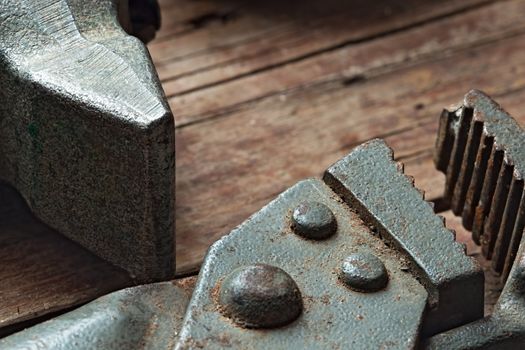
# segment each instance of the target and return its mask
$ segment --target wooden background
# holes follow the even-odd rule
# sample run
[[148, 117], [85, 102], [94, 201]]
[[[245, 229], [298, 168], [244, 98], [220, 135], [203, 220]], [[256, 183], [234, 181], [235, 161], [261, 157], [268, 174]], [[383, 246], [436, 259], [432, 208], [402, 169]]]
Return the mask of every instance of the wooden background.
[[[334, 0], [161, 0], [163, 26], [156, 39], [148, 45], [176, 120], [177, 173], [176, 216], [177, 270], [181, 275], [196, 271], [208, 246], [300, 179], [320, 175], [324, 169], [362, 142], [375, 137], [384, 138], [394, 150], [396, 159], [405, 163], [406, 173], [414, 176], [418, 187], [426, 191], [428, 200], [439, 198], [445, 178], [433, 168], [432, 155], [439, 113], [443, 107], [459, 102], [470, 88], [479, 88], [490, 94], [524, 125], [525, 97], [525, 0], [490, 1], [482, 0], [354, 0], [350, 1]], [[0, 327], [73, 306], [132, 283], [123, 272], [105, 263], [45, 227], [28, 229], [23, 219], [0, 225]], [[458, 229], [458, 241], [468, 241], [468, 236], [450, 212], [445, 212], [449, 227]], [[469, 244], [470, 253], [476, 255], [478, 249]]]

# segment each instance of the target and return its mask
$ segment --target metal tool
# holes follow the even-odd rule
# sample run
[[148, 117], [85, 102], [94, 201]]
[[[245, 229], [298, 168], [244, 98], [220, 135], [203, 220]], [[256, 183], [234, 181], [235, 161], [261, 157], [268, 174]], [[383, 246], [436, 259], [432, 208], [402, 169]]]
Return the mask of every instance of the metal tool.
[[465, 348], [474, 349], [517, 349], [525, 344], [525, 247], [523, 239], [523, 231], [525, 224], [525, 199], [523, 191], [523, 176], [525, 169], [525, 134], [515, 120], [485, 94], [474, 90], [466, 95], [463, 104], [451, 110], [445, 110], [441, 117], [436, 149], [435, 163], [438, 169], [446, 173], [445, 199], [449, 201], [455, 214], [462, 215], [464, 227], [472, 228], [473, 240], [482, 245], [482, 252], [486, 259], [491, 260], [491, 266], [495, 273], [500, 274], [502, 281], [506, 283], [492, 314], [483, 319], [436, 336], [428, 341], [428, 348], [451, 349]]
[[[383, 141], [373, 140], [360, 146], [327, 170], [323, 181], [313, 179], [298, 183], [211, 247], [204, 261], [195, 290], [184, 319], [177, 348], [220, 348], [224, 346], [272, 349], [279, 348], [355, 348], [365, 345], [370, 348], [412, 348], [418, 346], [422, 334], [433, 334], [481, 318], [483, 314], [483, 273], [474, 260], [465, 255], [464, 247], [455, 242], [453, 236], [413, 184], [402, 172], [402, 166], [392, 161], [392, 152]], [[253, 270], [264, 269], [259, 264], [281, 269], [297, 284], [303, 305], [301, 315], [297, 316], [298, 300], [291, 298], [282, 306], [279, 297], [292, 291], [281, 292], [275, 285], [284, 278], [269, 270], [255, 274]], [[284, 327], [276, 328], [258, 319], [260, 314], [271, 314], [278, 311], [287, 318]], [[330, 232], [319, 238], [319, 226]], [[438, 264], [441, 259], [447, 260], [450, 264]], [[299, 221], [297, 213], [304, 219]]]
[[8, 337], [0, 340], [0, 348], [7, 349], [51, 349], [56, 350], [83, 349], [87, 350], [96, 349], [169, 349], [173, 347], [177, 338], [176, 329], [180, 328], [186, 305], [191, 294], [192, 283], [180, 282], [161, 282], [122, 290], [102, 297], [76, 310]]
[[53, 0], [45, 1], [23, 0], [18, 1], [0, 0], [0, 146], [0, 179], [14, 186], [23, 196], [36, 216], [45, 223], [109, 261], [125, 269], [140, 283], [173, 278], [174, 268], [174, 121], [147, 50], [142, 42], [123, 31], [118, 20], [118, 2], [110, 0]]
[[[170, 336], [163, 333], [165, 338], [137, 343], [137, 348], [164, 348], [167, 338], [178, 349], [211, 348], [372, 348], [404, 349], [418, 347], [429, 336], [481, 319], [483, 315], [483, 273], [473, 258], [466, 256], [464, 247], [454, 241], [453, 233], [445, 228], [443, 219], [434, 214], [432, 206], [413, 185], [413, 180], [404, 174], [402, 165], [393, 161], [393, 153], [382, 140], [373, 140], [358, 147], [326, 171], [323, 180], [311, 179], [303, 181], [286, 191], [236, 229], [213, 245], [206, 256], [190, 301], [182, 297], [170, 318], [185, 316], [181, 322], [168, 321], [173, 328]], [[0, 348], [23, 348], [43, 344], [49, 347], [71, 343], [75, 333], [77, 343], [86, 344], [86, 339], [96, 339], [97, 344], [110, 344], [98, 339], [135, 339], [136, 333], [116, 327], [109, 330], [102, 321], [98, 334], [91, 310], [98, 308], [113, 310], [121, 303], [117, 294], [4, 339], [0, 343]], [[130, 313], [125, 306], [122, 312], [134, 324], [144, 325], [151, 321], [151, 313]], [[166, 293], [155, 288], [172, 288], [171, 295], [177, 294], [177, 286], [152, 285], [148, 292], [157, 295]], [[116, 349], [129, 348], [130, 342], [114, 342], [110, 345]], [[78, 322], [89, 322], [90, 327], [78, 330]], [[440, 264], [444, 260], [451, 264]]]
[[[506, 284], [492, 315], [483, 318], [484, 277], [482, 270], [436, 214], [382, 140], [372, 140], [360, 146], [327, 170], [322, 179], [307, 179], [290, 188], [210, 248], [195, 285], [181, 281], [150, 284], [112, 293], [73, 311], [0, 340], [0, 349], [44, 348], [177, 349], [210, 348], [369, 348], [400, 349], [424, 347], [431, 349], [514, 348], [525, 343], [525, 244], [521, 244], [525, 218], [525, 200], [523, 196], [524, 134], [515, 121], [484, 94], [472, 90], [462, 105], [441, 115], [435, 165], [447, 175], [445, 195], [455, 213], [463, 216], [465, 227], [473, 229], [473, 237]], [[128, 270], [141, 282], [172, 278], [174, 268], [173, 224], [174, 142], [173, 120], [144, 45], [121, 30], [115, 1], [86, 0], [21, 1], [14, 3], [0, 0], [0, 99], [7, 102], [0, 105], [0, 178], [18, 188], [35, 214], [46, 223], [110, 261]]]

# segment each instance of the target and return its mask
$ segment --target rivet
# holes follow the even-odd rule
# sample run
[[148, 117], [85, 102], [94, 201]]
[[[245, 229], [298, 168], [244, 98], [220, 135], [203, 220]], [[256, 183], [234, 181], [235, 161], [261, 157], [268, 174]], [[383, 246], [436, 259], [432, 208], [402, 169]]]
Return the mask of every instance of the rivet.
[[294, 210], [292, 216], [292, 227], [294, 232], [306, 238], [311, 239], [319, 240], [328, 238], [336, 232], [337, 228], [337, 221], [332, 211], [324, 204], [316, 202], [305, 202], [298, 205]]
[[274, 266], [263, 264], [257, 264], [238, 268], [231, 272], [222, 282], [219, 289], [219, 302], [222, 313], [241, 326], [248, 328], [272, 328], [286, 325], [292, 322], [302, 313], [303, 305], [300, 291], [294, 280], [283, 270]]
[[356, 253], [349, 256], [343, 261], [339, 278], [350, 288], [358, 291], [367, 292], [377, 291], [384, 288], [388, 282], [388, 273], [382, 261], [374, 255], [370, 253]]

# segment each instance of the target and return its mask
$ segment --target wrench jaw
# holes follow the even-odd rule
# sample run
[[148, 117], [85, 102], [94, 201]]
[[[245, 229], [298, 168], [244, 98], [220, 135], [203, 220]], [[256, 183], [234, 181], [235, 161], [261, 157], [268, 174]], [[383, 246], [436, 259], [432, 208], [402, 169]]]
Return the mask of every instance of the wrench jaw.
[[430, 349], [518, 348], [522, 346], [525, 339], [525, 303], [523, 297], [525, 290], [525, 239], [523, 232], [525, 225], [525, 195], [523, 181], [525, 170], [525, 134], [517, 122], [494, 101], [481, 91], [473, 90], [466, 94], [462, 104], [450, 110], [445, 110], [440, 121], [435, 158], [436, 167], [446, 174], [446, 181], [444, 199], [449, 203], [454, 214], [462, 216], [464, 226], [472, 231], [473, 240], [481, 246], [481, 251], [491, 269], [490, 273], [501, 279], [501, 283], [504, 287], [491, 315], [472, 323], [435, 336], [428, 340], [426, 347]]
[[454, 213], [462, 216], [464, 226], [472, 231], [474, 241], [481, 245], [483, 255], [491, 262], [493, 271], [501, 275], [503, 283], [506, 280], [516, 257], [525, 224], [525, 198], [523, 180], [525, 169], [525, 153], [522, 148], [525, 143], [525, 134], [516, 121], [495, 102], [482, 92], [473, 90], [466, 95], [463, 104], [452, 111], [445, 111], [441, 119], [436, 147], [435, 165], [446, 174], [445, 199], [449, 202]]
[[34, 2], [24, 1], [9, 6], [0, 4], [0, 40], [6, 45], [0, 45], [0, 153], [0, 179], [14, 186], [23, 196], [36, 216], [45, 223], [109, 261], [125, 269], [140, 283], [172, 278], [174, 273], [174, 184], [175, 178], [174, 121], [146, 48], [138, 39], [126, 35], [118, 25], [115, 16], [101, 15], [102, 26], [113, 30], [99, 31], [99, 37], [82, 33], [92, 19], [81, 15], [92, 2], [95, 9], [102, 2], [111, 10], [112, 2], [84, 1], [52, 1], [45, 9]]

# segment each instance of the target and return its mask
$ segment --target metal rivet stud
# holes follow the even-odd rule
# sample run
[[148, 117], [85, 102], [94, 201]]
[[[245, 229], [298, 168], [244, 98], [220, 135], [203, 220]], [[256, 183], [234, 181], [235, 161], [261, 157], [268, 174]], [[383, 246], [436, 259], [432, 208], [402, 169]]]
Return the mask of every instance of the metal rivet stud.
[[277, 267], [263, 264], [256, 264], [249, 266], [238, 268], [231, 272], [222, 282], [219, 289], [219, 302], [222, 313], [241, 326], [248, 328], [272, 328], [286, 325], [292, 322], [302, 313], [303, 305], [300, 290], [293, 279], [283, 270]]
[[318, 240], [328, 238], [336, 232], [337, 228], [337, 221], [332, 211], [324, 204], [316, 202], [305, 202], [307, 203], [302, 203], [294, 209], [292, 216], [292, 225], [294, 232], [306, 238]]
[[379, 290], [385, 287], [388, 282], [388, 274], [383, 262], [374, 255], [370, 253], [357, 253], [349, 256], [343, 261], [341, 268], [340, 279], [350, 288], [358, 291], [367, 292], [371, 292]]

